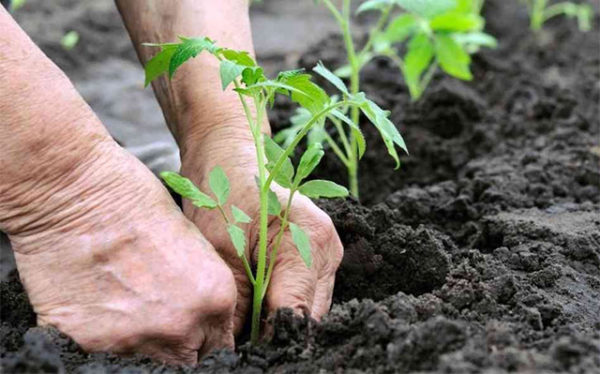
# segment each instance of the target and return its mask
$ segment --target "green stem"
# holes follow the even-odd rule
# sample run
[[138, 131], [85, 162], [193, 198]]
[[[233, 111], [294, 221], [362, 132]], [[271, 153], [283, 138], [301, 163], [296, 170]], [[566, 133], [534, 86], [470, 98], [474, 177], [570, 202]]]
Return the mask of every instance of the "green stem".
[[[343, 5], [343, 15], [344, 23], [342, 29], [344, 42], [347, 53], [349, 64], [351, 69], [350, 84], [350, 91], [351, 95], [356, 95], [359, 91], [359, 82], [360, 62], [357, 57], [355, 48], [351, 33], [350, 22], [350, 0], [344, 0]], [[349, 156], [349, 166], [348, 171], [350, 192], [355, 198], [359, 199], [358, 180], [358, 151], [357, 140], [354, 133], [350, 132], [351, 152]], [[354, 105], [351, 109], [351, 120], [359, 127], [359, 108]]]
[[544, 20], [544, 9], [546, 8], [547, 0], [534, 0], [534, 2], [531, 11], [531, 22], [530, 26], [533, 31], [539, 31], [542, 27]]
[[[247, 260], [245, 253], [239, 258], [241, 258], [247, 275], [249, 279], [254, 286], [255, 283], [255, 279], [252, 273], [252, 271], [248, 261]], [[217, 205], [218, 210], [221, 214], [224, 219], [226, 224], [229, 226], [231, 223], [224, 210], [221, 204]]]
[[292, 199], [297, 187], [295, 184], [291, 189], [289, 197], [287, 202], [285, 211], [281, 221], [280, 229], [275, 239], [274, 244], [271, 250], [269, 261], [269, 265], [266, 276], [265, 280], [265, 284], [262, 293], [262, 298], [264, 299], [267, 289], [269, 285], [272, 274], [276, 260], [277, 253], [280, 246], [283, 235], [287, 227], [288, 223], [289, 211], [290, 213]]
[[260, 210], [258, 256], [258, 260], [254, 287], [251, 329], [251, 340], [252, 344], [258, 343], [260, 331], [261, 314], [263, 298], [262, 296], [265, 278], [266, 259], [267, 251], [268, 219], [268, 188], [265, 188], [266, 176], [264, 142], [263, 135], [260, 130], [264, 108], [264, 101], [255, 99], [257, 113], [255, 125], [252, 132], [255, 143], [258, 167]]
[[361, 63], [364, 59], [364, 55], [369, 52], [371, 47], [374, 42], [375, 37], [382, 29], [386, 24], [388, 20], [392, 10], [393, 6], [388, 6], [382, 11], [379, 19], [377, 23], [374, 27], [370, 32], [368, 41], [358, 54]]
[[346, 156], [336, 143], [334, 139], [332, 139], [330, 135], [326, 133], [325, 136], [326, 141], [337, 156], [347, 168], [349, 164], [349, 162]]
[[[357, 56], [350, 29], [350, 10], [351, 0], [344, 0], [341, 14], [336, 7], [332, 4], [330, 0], [323, 0], [323, 2], [333, 15], [342, 30], [343, 38], [351, 71], [351, 95], [357, 94], [359, 90], [359, 80], [360, 62]], [[358, 147], [356, 138], [354, 133], [350, 132], [350, 151], [348, 155], [348, 172], [350, 192], [354, 197], [359, 198], [358, 181]], [[351, 119], [358, 127], [359, 113], [359, 109], [356, 107], [351, 107]]]
[[336, 128], [343, 145], [346, 155], [349, 155], [351, 152], [350, 144], [347, 137], [346, 132], [345, 132], [340, 120], [339, 120], [333, 116], [328, 116], [329, 120], [333, 123]]
[[330, 105], [326, 107], [312, 117], [296, 135], [292, 142], [285, 149], [271, 170], [269, 175], [265, 184], [265, 188], [268, 189], [273, 181], [273, 176], [277, 174], [285, 161], [292, 153], [301, 140], [306, 136], [308, 132], [317, 122], [320, 118], [328, 113], [332, 110], [350, 104], [345, 100]]

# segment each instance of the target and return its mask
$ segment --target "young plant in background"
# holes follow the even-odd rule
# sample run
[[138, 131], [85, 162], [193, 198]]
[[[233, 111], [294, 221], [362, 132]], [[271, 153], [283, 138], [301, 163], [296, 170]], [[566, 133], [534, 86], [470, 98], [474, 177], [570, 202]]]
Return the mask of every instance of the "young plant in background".
[[562, 15], [577, 19], [579, 29], [584, 32], [591, 30], [591, 22], [593, 14], [593, 10], [590, 4], [578, 4], [571, 2], [561, 2], [550, 5], [548, 4], [548, 0], [520, 0], [526, 4], [530, 18], [530, 28], [535, 31], [541, 30], [545, 22], [550, 19]]
[[[360, 71], [369, 61], [378, 56], [388, 57], [398, 66], [406, 82], [413, 100], [417, 100], [423, 93], [439, 66], [449, 75], [465, 80], [473, 79], [469, 67], [471, 61], [470, 54], [476, 52], [481, 46], [496, 47], [496, 40], [483, 32], [484, 20], [479, 14], [484, 0], [370, 0], [362, 3], [357, 10], [357, 14], [369, 11], [379, 11], [379, 18], [371, 30], [367, 42], [359, 50], [352, 38], [351, 15], [351, 0], [343, 0], [341, 9], [335, 6], [331, 0], [320, 0], [327, 8], [340, 26], [347, 54], [348, 64], [336, 70], [335, 75], [350, 80], [350, 93], [355, 94], [360, 91]], [[349, 187], [352, 195], [358, 198], [358, 169], [359, 153], [355, 130], [348, 131], [342, 126], [347, 117], [332, 115], [328, 119], [334, 124], [337, 135], [331, 135], [319, 127], [315, 127], [308, 138], [308, 144], [323, 143], [332, 149], [348, 170]], [[309, 113], [300, 109], [291, 120], [291, 127], [277, 134], [275, 139], [282, 144], [289, 144], [295, 133], [301, 128], [308, 118]], [[359, 126], [359, 110], [354, 107], [349, 109], [349, 119], [353, 125], [350, 130]], [[395, 9], [400, 9], [402, 13], [392, 18], [392, 14]]]
[[[220, 74], [223, 91], [232, 85], [241, 102], [254, 142], [258, 164], [258, 174], [256, 178], [260, 205], [257, 255], [255, 271], [247, 259], [251, 251], [246, 240], [248, 233], [242, 228], [251, 221], [250, 217], [239, 208], [228, 204], [230, 185], [224, 171], [218, 166], [210, 172], [209, 179], [210, 194], [201, 191], [190, 180], [172, 172], [162, 173], [162, 177], [171, 188], [199, 208], [219, 211], [231, 240], [245, 268], [248, 277], [253, 287], [253, 297], [251, 339], [255, 343], [258, 339], [262, 304], [265, 297], [283, 234], [288, 229], [305, 265], [311, 267], [311, 250], [307, 234], [297, 225], [288, 220], [293, 197], [299, 193], [311, 198], [330, 198], [347, 196], [349, 190], [332, 182], [324, 180], [306, 180], [323, 157], [324, 151], [318, 142], [307, 147], [296, 168], [289, 157], [311, 129], [324, 126], [326, 118], [337, 118], [349, 127], [354, 135], [359, 158], [364, 153], [365, 142], [359, 128], [342, 113], [347, 108], [355, 108], [363, 113], [379, 131], [391, 156], [399, 163], [396, 146], [406, 150], [403, 139], [384, 111], [361, 92], [350, 92], [340, 79], [320, 64], [313, 69], [340, 90], [342, 96], [338, 99], [330, 98], [323, 89], [311, 81], [311, 76], [298, 70], [280, 72], [274, 80], [265, 76], [261, 67], [245, 52], [218, 47], [210, 38], [181, 38], [179, 43], [148, 44], [162, 49], [146, 65], [146, 85], [165, 72], [171, 77], [184, 62], [204, 51], [211, 54], [220, 61]], [[283, 149], [275, 141], [261, 133], [261, 126], [266, 116], [267, 107], [278, 94], [288, 96], [303, 108], [308, 119]], [[268, 228], [269, 216], [274, 216], [280, 220], [280, 228], [272, 244], [268, 258]], [[283, 207], [271, 188], [274, 182], [290, 190], [289, 196]]]

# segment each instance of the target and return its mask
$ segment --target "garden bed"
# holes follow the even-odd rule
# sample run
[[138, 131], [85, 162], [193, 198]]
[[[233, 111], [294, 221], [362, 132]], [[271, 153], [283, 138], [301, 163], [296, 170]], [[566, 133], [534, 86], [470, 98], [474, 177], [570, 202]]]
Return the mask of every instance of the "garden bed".
[[[345, 255], [337, 279], [332, 310], [320, 324], [292, 317], [285, 309], [274, 317], [274, 340], [257, 348], [243, 343], [236, 352], [222, 351], [209, 356], [196, 369], [160, 366], [144, 358], [121, 358], [108, 354], [83, 354], [72, 341], [53, 330], [35, 328], [35, 318], [15, 272], [0, 285], [1, 301], [0, 355], [5, 372], [137, 373], [142, 372], [304, 372], [359, 370], [373, 372], [497, 372], [509, 371], [600, 372], [600, 66], [598, 17], [593, 32], [579, 33], [572, 21], [559, 19], [549, 23], [544, 33], [536, 37], [529, 32], [525, 14], [517, 2], [487, 1], [486, 5], [487, 30], [501, 41], [498, 49], [481, 51], [473, 60], [474, 82], [460, 82], [439, 74], [421, 100], [413, 104], [398, 72], [384, 59], [374, 61], [363, 70], [363, 88], [380, 106], [392, 110], [392, 121], [399, 125], [411, 153], [397, 172], [374, 132], [366, 127], [368, 149], [361, 166], [362, 205], [354, 201], [320, 201], [320, 205], [330, 214], [345, 245]], [[338, 37], [330, 37], [303, 55], [299, 64], [308, 68], [321, 59], [329, 66], [340, 66], [345, 53]], [[330, 153], [318, 173], [345, 184], [344, 169]], [[285, 101], [278, 101], [270, 119], [276, 129], [292, 108]]]

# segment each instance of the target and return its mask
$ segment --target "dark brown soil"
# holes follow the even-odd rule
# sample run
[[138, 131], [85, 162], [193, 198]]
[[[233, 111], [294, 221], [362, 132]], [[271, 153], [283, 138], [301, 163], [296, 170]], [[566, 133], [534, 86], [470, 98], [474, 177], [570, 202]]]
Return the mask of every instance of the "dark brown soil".
[[[87, 373], [305, 372], [439, 372], [454, 373], [551, 372], [600, 373], [600, 52], [598, 27], [586, 35], [577, 31], [572, 21], [554, 20], [538, 38], [529, 33], [524, 12], [515, 2], [487, 1], [488, 30], [501, 41], [498, 50], [481, 52], [474, 58], [474, 82], [459, 82], [439, 74], [421, 101], [412, 104], [400, 76], [385, 59], [375, 61], [363, 71], [363, 89], [383, 107], [390, 109], [412, 153], [396, 172], [372, 130], [366, 130], [369, 146], [361, 167], [362, 205], [352, 201], [324, 201], [319, 204], [331, 214], [345, 246], [345, 256], [338, 275], [332, 310], [320, 324], [295, 318], [283, 309], [274, 319], [273, 341], [256, 348], [244, 343], [234, 352], [216, 352], [194, 368], [160, 366], [144, 358], [123, 359], [109, 354], [86, 354], [54, 330], [35, 328], [35, 318], [15, 272], [10, 281], [1, 283], [0, 352], [3, 370], [8, 373], [64, 372]], [[299, 63], [310, 68], [319, 59], [334, 67], [344, 58], [339, 39], [333, 36], [306, 53]], [[345, 175], [333, 157], [327, 158], [321, 173], [344, 182]], [[290, 108], [281, 101], [271, 115], [274, 126], [281, 126]]]

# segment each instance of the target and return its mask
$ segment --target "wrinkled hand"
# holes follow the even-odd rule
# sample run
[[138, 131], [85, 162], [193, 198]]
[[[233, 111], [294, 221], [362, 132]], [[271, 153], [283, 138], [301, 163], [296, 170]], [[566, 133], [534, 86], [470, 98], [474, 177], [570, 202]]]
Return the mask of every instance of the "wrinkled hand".
[[[335, 276], [343, 254], [343, 248], [331, 219], [308, 198], [297, 193], [294, 197], [288, 221], [295, 223], [305, 230], [311, 241], [313, 264], [308, 269], [300, 256], [292, 240], [289, 230], [285, 232], [279, 249], [270, 284], [265, 299], [266, 313], [270, 314], [280, 307], [291, 307], [299, 314], [307, 314], [318, 321], [330, 308]], [[212, 141], [199, 152], [189, 152], [184, 155], [182, 173], [191, 180], [204, 191], [210, 191], [208, 184], [208, 174], [213, 167], [221, 165], [230, 180], [231, 190], [228, 205], [234, 205], [246, 212], [252, 219], [251, 223], [241, 226], [246, 230], [249, 250], [246, 255], [256, 267], [258, 251], [259, 209], [258, 189], [255, 180], [257, 174], [256, 157], [253, 144], [245, 141], [222, 138]], [[248, 279], [242, 263], [226, 231], [224, 222], [218, 212], [197, 208], [188, 201], [184, 201], [184, 214], [195, 223], [221, 256], [229, 265], [235, 277], [238, 293], [237, 306], [234, 318], [234, 332], [239, 333], [251, 309], [252, 301], [252, 285]], [[269, 226], [269, 244], [273, 241], [280, 227], [279, 218], [270, 217]], [[274, 184], [272, 188], [278, 196], [283, 207], [287, 201], [290, 191]]]

